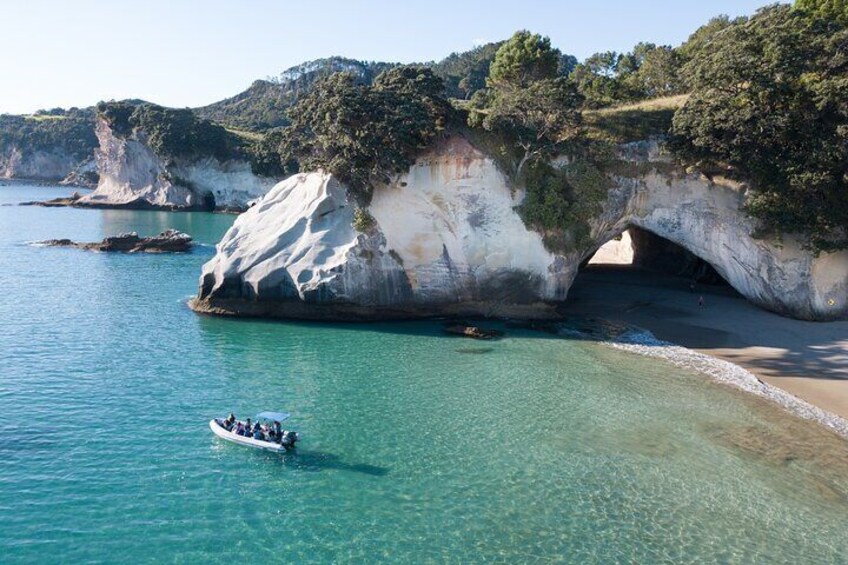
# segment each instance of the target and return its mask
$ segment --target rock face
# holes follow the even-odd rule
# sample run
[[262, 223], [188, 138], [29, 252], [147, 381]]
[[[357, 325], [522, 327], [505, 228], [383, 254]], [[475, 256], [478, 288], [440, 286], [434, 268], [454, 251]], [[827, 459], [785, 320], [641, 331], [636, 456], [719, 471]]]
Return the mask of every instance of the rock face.
[[133, 253], [139, 252], [154, 253], [164, 253], [185, 252], [190, 250], [192, 246], [192, 239], [190, 235], [170, 229], [152, 237], [139, 237], [136, 231], [106, 238], [100, 242], [92, 243], [80, 243], [65, 239], [48, 240], [39, 243], [39, 245], [59, 247], [72, 247], [92, 251]]
[[784, 315], [810, 320], [848, 319], [848, 252], [815, 255], [805, 249], [797, 239], [787, 236], [781, 241], [752, 238], [756, 223], [741, 211], [746, 187], [723, 178], [688, 174], [674, 166], [670, 157], [660, 153], [657, 143], [639, 142], [622, 147], [622, 155], [642, 169], [639, 175], [617, 178], [617, 188], [610, 193], [603, 218], [596, 223], [595, 238], [601, 244], [630, 226], [635, 226], [675, 243], [708, 263], [738, 292], [757, 305]]
[[0, 179], [22, 179], [49, 182], [59, 182], [82, 186], [90, 186], [96, 181], [90, 174], [93, 168], [93, 159], [86, 159], [81, 162], [79, 158], [58, 147], [49, 150], [23, 151], [16, 146], [9, 146], [0, 151]]
[[377, 186], [366, 215], [374, 221], [357, 223], [364, 231], [353, 229], [355, 207], [340, 184], [323, 173], [299, 174], [279, 184], [256, 206], [240, 217], [219, 243], [216, 256], [203, 267], [199, 295], [192, 305], [196, 310], [213, 313], [345, 320], [444, 315], [479, 315], [541, 318], [554, 315], [554, 303], [565, 298], [579, 267], [599, 247], [631, 227], [641, 228], [679, 245], [708, 263], [745, 297], [770, 310], [805, 319], [848, 318], [848, 252], [815, 257], [789, 238], [780, 243], [752, 238], [753, 222], [740, 211], [745, 187], [721, 180], [686, 174], [661, 155], [655, 142], [622, 146], [622, 157], [632, 163], [633, 173], [615, 178], [616, 186], [610, 191], [602, 213], [592, 221], [592, 245], [559, 256], [545, 249], [541, 235], [526, 228], [515, 208], [522, 202], [523, 192], [511, 188], [493, 162], [461, 137], [454, 137], [419, 158], [409, 171], [386, 186]]
[[[456, 138], [419, 159], [409, 172], [376, 192], [369, 210], [374, 225], [364, 233], [353, 229], [354, 205], [348, 200], [345, 189], [330, 176], [321, 173], [299, 174], [279, 184], [259, 203], [237, 219], [218, 246], [218, 253], [203, 269], [200, 293], [194, 308], [203, 311], [323, 319], [404, 318], [444, 314], [475, 315], [551, 316], [553, 310], [543, 299], [568, 289], [560, 285], [559, 260], [545, 249], [540, 235], [527, 229], [514, 209], [522, 195], [513, 193], [494, 164], [461, 138]], [[565, 282], [572, 278], [566, 269]]]
[[277, 180], [254, 175], [246, 161], [234, 160], [222, 162], [210, 157], [188, 160], [165, 160], [156, 155], [147, 143], [143, 131], [126, 137], [116, 135], [104, 119], [98, 118], [96, 131], [100, 146], [96, 153], [99, 182], [95, 191], [76, 202], [78, 206], [113, 208], [181, 210], [244, 210], [253, 201], [265, 195]]

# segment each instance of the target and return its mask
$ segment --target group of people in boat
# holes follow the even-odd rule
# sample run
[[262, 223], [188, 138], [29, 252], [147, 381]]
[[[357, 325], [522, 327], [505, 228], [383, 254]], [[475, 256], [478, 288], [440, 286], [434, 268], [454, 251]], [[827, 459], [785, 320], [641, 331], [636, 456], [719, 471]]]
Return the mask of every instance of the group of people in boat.
[[241, 436], [274, 443], [282, 443], [284, 436], [284, 430], [281, 429], [281, 423], [275, 420], [271, 426], [262, 424], [258, 422], [252, 424], [250, 417], [244, 422], [237, 420], [234, 414], [230, 413], [228, 417], [220, 423], [226, 430]]

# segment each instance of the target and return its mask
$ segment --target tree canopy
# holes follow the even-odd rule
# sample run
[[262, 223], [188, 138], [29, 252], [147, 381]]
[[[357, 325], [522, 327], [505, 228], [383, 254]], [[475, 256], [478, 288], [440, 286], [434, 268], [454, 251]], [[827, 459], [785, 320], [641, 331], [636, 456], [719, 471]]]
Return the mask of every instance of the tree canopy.
[[823, 18], [782, 4], [763, 9], [748, 21], [730, 26], [713, 36], [710, 49], [696, 52], [685, 70], [692, 84], [691, 98], [674, 116], [672, 146], [681, 156], [699, 164], [723, 163], [751, 182], [752, 191], [747, 200], [747, 210], [761, 221], [763, 233], [799, 233], [807, 237], [809, 246], [817, 250], [848, 248], [848, 31], [830, 18]]
[[143, 131], [146, 136], [146, 140], [155, 153], [166, 158], [205, 156], [213, 156], [221, 160], [232, 157], [238, 143], [223, 127], [198, 117], [189, 109], [173, 109], [147, 103], [135, 103], [130, 101], [114, 102], [99, 102], [97, 109], [101, 116], [108, 121], [114, 132], [119, 135], [127, 136], [137, 131]]
[[388, 181], [390, 175], [404, 170], [413, 162], [414, 158], [446, 125], [452, 111], [444, 96], [443, 82], [429, 68], [414, 66], [392, 68], [380, 74], [371, 85], [359, 84], [351, 73], [335, 73], [321, 81], [289, 111], [291, 125], [283, 130], [280, 151], [284, 160], [295, 159], [305, 170], [321, 168], [339, 177], [360, 199], [369, 199], [373, 184]]
[[518, 177], [529, 160], [547, 160], [554, 155], [566, 140], [573, 136], [580, 121], [579, 107], [581, 100], [569, 79], [558, 76], [560, 53], [551, 47], [549, 39], [521, 30], [500, 47], [496, 55], [487, 82], [488, 88], [477, 92], [471, 100], [468, 122], [471, 127], [481, 127], [506, 139], [521, 153], [513, 174]]
[[840, 23], [843, 25], [848, 25], [848, 0], [796, 0], [795, 7], [819, 18], [832, 20]]
[[555, 78], [558, 74], [561, 54], [558, 50], [551, 47], [549, 38], [523, 30], [517, 32], [497, 50], [495, 57], [491, 65], [488, 80], [488, 85], [494, 87], [510, 86], [515, 87], [526, 87], [536, 81]]

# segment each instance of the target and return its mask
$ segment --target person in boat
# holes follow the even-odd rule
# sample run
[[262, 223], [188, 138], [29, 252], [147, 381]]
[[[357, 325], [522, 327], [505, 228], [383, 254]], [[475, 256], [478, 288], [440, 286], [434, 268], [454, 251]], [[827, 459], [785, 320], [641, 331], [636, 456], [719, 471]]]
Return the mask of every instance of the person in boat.
[[228, 431], [232, 431], [235, 426], [235, 421], [236, 423], [235, 417], [233, 413], [230, 413], [228, 417], [225, 421], [224, 424], [224, 428]]
[[259, 423], [257, 422], [254, 427], [253, 432], [253, 438], [259, 440], [265, 440], [264, 435], [261, 427]]
[[277, 443], [281, 443], [282, 439], [282, 435], [281, 424], [279, 421], [274, 421], [273, 424], [274, 440]]
[[245, 435], [244, 426], [242, 422], [239, 421], [235, 424], [234, 429], [234, 433], [240, 436], [244, 436]]

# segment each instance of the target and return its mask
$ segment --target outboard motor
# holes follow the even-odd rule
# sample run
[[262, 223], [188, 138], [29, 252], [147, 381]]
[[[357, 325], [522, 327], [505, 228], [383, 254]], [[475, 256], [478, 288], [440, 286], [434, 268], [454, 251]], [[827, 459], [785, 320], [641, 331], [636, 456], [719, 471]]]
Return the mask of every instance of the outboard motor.
[[293, 431], [283, 430], [281, 439], [280, 444], [287, 448], [291, 448], [295, 447], [295, 444], [299, 438], [297, 432]]

